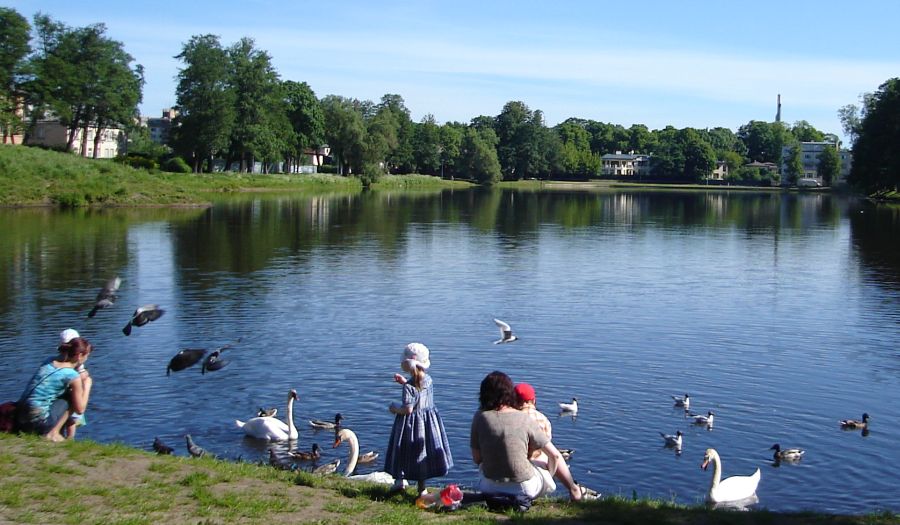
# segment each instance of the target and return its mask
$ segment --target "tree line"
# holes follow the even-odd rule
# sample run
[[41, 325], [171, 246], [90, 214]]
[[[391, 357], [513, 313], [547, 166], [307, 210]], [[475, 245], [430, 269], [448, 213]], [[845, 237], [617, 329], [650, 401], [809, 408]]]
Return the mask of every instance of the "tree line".
[[[728, 165], [730, 183], [770, 184], [779, 176], [776, 170], [746, 165], [752, 162], [787, 166], [782, 176], [793, 182], [804, 172], [798, 142], [839, 140], [834, 134], [822, 132], [803, 120], [792, 124], [752, 120], [734, 132], [726, 127], [650, 129], [641, 124], [625, 126], [573, 117], [550, 128], [541, 112], [520, 101], [509, 101], [496, 116], [476, 116], [466, 123], [450, 122], [439, 124], [431, 113], [415, 123], [400, 94], [386, 94], [377, 102], [331, 95], [319, 99], [306, 82], [281, 79], [268, 53], [258, 48], [250, 37], [225, 46], [215, 34], [191, 36], [176, 57], [180, 62], [175, 95], [177, 112], [166, 149], [154, 146], [136, 122], [143, 89], [143, 70], [124, 50], [124, 45], [107, 37], [103, 23], [74, 29], [39, 13], [34, 17], [34, 46], [29, 21], [10, 8], [0, 8], [0, 125], [5, 133], [26, 132], [37, 119], [53, 114], [69, 129], [69, 150], [77, 133], [89, 128], [124, 127], [129, 133], [129, 154], [156, 158], [175, 156], [196, 172], [212, 171], [218, 160], [246, 172], [258, 161], [269, 169], [290, 172], [305, 161], [307, 153], [326, 143], [331, 149], [334, 172], [372, 180], [385, 173], [419, 173], [491, 184], [503, 180], [563, 178], [586, 179], [601, 175], [603, 153], [628, 152], [652, 155], [650, 178], [658, 180], [697, 182], [706, 180], [720, 161]], [[884, 123], [896, 122], [896, 78], [884, 84], [877, 93], [865, 96], [862, 108], [847, 105], [839, 111], [845, 130], [854, 142], [854, 170], [850, 180], [868, 189], [896, 183], [896, 165], [886, 144], [896, 144], [897, 130]], [[819, 160], [819, 173], [828, 183], [836, 177], [841, 166], [836, 149], [826, 148]], [[788, 158], [782, 159], [783, 146], [790, 146]]]

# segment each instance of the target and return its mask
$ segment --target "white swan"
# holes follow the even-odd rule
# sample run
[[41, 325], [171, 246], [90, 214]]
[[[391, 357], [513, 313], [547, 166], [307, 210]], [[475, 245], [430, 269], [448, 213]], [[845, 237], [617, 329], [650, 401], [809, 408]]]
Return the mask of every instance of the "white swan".
[[710, 448], [706, 450], [701, 469], [706, 470], [709, 463], [713, 463], [714, 470], [712, 480], [708, 494], [708, 500], [715, 503], [743, 500], [754, 496], [761, 477], [761, 473], [758, 467], [752, 476], [734, 476], [721, 480], [721, 461], [716, 449]]
[[337, 448], [342, 442], [347, 442], [350, 450], [345, 471], [345, 476], [350, 479], [365, 481], [384, 484], [394, 484], [395, 480], [391, 474], [382, 471], [359, 475], [352, 475], [358, 462], [359, 450], [359, 445], [357, 437], [355, 433], [349, 429], [343, 428], [336, 433], [333, 448]]
[[272, 441], [281, 441], [296, 440], [298, 437], [298, 432], [293, 421], [293, 403], [298, 397], [297, 391], [293, 389], [289, 391], [287, 403], [287, 424], [274, 417], [254, 417], [245, 422], [239, 420], [235, 420], [237, 427], [242, 428], [247, 436], [254, 438]]

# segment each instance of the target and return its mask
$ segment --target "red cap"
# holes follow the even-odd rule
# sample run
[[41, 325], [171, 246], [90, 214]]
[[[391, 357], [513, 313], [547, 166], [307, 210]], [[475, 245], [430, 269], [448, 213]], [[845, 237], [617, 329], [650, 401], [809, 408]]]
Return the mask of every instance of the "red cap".
[[520, 383], [515, 386], [515, 391], [520, 401], [523, 402], [534, 401], [536, 398], [534, 388], [530, 384], [524, 383]]

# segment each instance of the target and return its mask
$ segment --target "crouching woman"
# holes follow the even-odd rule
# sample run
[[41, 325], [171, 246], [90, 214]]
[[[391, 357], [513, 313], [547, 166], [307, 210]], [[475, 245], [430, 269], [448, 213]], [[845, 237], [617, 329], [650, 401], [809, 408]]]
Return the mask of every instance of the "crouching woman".
[[40, 366], [27, 385], [17, 404], [17, 422], [19, 431], [37, 433], [51, 441], [59, 441], [74, 438], [76, 428], [87, 407], [93, 380], [84, 366], [92, 350], [92, 346], [85, 338], [77, 337], [68, 340], [64, 337], [57, 356], [49, 358]]
[[[533, 499], [553, 492], [556, 488], [551, 472], [533, 465], [529, 459], [531, 452], [541, 449], [551, 458], [550, 464], [564, 461], [559, 452], [536, 422], [528, 414], [517, 409], [518, 403], [512, 380], [504, 372], [494, 371], [486, 376], [481, 384], [479, 397], [480, 409], [473, 417], [470, 439], [473, 461], [480, 466], [479, 490], [486, 495], [496, 494]], [[579, 500], [580, 493], [573, 496]]]

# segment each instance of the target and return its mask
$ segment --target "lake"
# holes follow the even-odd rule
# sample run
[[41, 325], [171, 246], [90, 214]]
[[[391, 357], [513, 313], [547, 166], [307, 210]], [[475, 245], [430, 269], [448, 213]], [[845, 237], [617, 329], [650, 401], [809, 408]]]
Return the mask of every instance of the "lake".
[[[222, 201], [207, 209], [0, 210], [0, 402], [17, 398], [41, 360], [55, 353], [59, 330], [72, 326], [96, 345], [88, 366], [96, 381], [81, 438], [148, 448], [156, 435], [185, 456], [184, 435], [225, 458], [267, 459], [266, 445], [244, 437], [233, 421], [253, 417], [259, 407], [278, 407], [283, 418], [288, 389], [297, 388], [300, 398], [294, 409], [302, 450], [316, 442], [325, 449], [323, 461], [346, 456], [346, 446], [333, 450], [329, 431], [313, 431], [306, 420], [342, 414], [364, 449], [380, 451], [380, 460], [358, 472], [380, 469], [394, 416], [386, 410], [402, 393], [393, 380], [405, 344], [417, 340], [430, 347], [436, 401], [448, 432], [456, 466], [434, 486], [453, 480], [471, 487], [476, 475], [467, 440], [481, 379], [495, 369], [536, 387], [538, 407], [552, 419], [556, 445], [577, 450], [569, 463], [576, 480], [607, 495], [649, 497], [689, 504], [703, 502], [712, 474], [699, 469], [706, 447], [719, 450], [725, 476], [762, 471], [758, 506], [780, 511], [812, 510], [842, 513], [900, 510], [900, 402], [900, 209], [828, 194], [715, 191], [466, 191], [419, 193], [374, 193], [303, 196], [248, 196]], [[223, 355], [232, 361], [222, 370], [202, 375], [199, 366], [166, 376], [167, 361], [182, 348], [215, 348], [241, 339]], [[123, 279], [117, 303], [91, 319], [86, 318], [99, 288], [115, 274]], [[121, 332], [136, 306], [155, 302], [167, 311], [162, 318], [125, 336]], [[715, 412], [713, 429], [691, 425], [669, 396], [690, 393], [694, 413]], [[772, 463], [772, 444], [808, 450], [798, 464]], [[839, 419], [860, 418], [864, 411], [872, 416], [870, 433], [840, 430]], [[521, 340], [499, 346], [493, 317], [508, 321]], [[682, 454], [664, 448], [659, 432], [685, 432]], [[579, 400], [578, 417], [559, 416], [558, 402]]]

